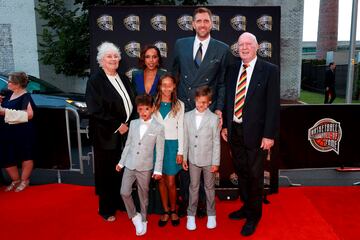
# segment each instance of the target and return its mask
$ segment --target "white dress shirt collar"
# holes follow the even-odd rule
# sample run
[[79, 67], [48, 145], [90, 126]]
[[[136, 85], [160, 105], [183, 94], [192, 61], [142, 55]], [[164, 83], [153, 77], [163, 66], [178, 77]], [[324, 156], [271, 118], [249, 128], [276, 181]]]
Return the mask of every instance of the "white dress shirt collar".
[[201, 42], [200, 40], [196, 35], [195, 38], [193, 48], [193, 59], [195, 59], [196, 54], [199, 47], [200, 42], [202, 43], [202, 60], [203, 60], [207, 50], [210, 40], [210, 34], [209, 37], [206, 39], [202, 41]]

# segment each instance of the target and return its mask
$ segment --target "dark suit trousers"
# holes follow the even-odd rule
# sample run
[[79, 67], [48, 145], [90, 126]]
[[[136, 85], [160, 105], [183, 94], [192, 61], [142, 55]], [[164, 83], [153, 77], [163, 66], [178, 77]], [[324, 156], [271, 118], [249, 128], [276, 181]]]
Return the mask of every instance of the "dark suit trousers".
[[121, 157], [118, 155], [122, 153], [117, 150], [107, 150], [99, 148], [95, 146], [94, 147], [95, 173], [95, 187], [96, 193], [99, 198], [99, 214], [103, 216], [107, 216], [114, 215], [117, 209], [125, 209], [124, 204], [121, 198], [120, 194], [120, 190], [121, 182], [123, 171], [119, 174], [115, 169], [116, 165]]
[[335, 99], [336, 98], [335, 87], [329, 87], [329, 89], [327, 90], [325, 90], [325, 98], [324, 102], [325, 104], [329, 103], [331, 104]]
[[244, 209], [248, 220], [259, 221], [262, 215], [262, 200], [263, 194], [264, 172], [265, 151], [259, 148], [251, 148], [245, 147], [243, 129], [243, 125], [233, 122], [232, 125], [232, 132], [230, 138], [230, 144], [234, 166], [239, 178], [239, 185], [240, 197], [244, 204], [243, 209]]

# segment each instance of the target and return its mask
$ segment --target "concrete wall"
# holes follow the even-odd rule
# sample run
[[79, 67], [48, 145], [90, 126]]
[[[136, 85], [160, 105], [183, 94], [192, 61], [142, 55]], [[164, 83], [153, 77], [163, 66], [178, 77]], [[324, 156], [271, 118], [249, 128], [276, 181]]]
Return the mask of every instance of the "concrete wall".
[[281, 61], [281, 98], [288, 100], [295, 100], [299, 98], [300, 94], [301, 72], [302, 43], [303, 23], [303, 16], [304, 0], [297, 1], [279, 0], [241, 0], [243, 1], [235, 0], [208, 0], [209, 5], [222, 5], [245, 6], [281, 6], [281, 47], [280, 51]]
[[37, 43], [34, 1], [30, 0], [0, 0], [0, 72], [20, 71], [24, 71], [29, 74], [36, 76], [39, 76], [39, 68], [37, 48]]

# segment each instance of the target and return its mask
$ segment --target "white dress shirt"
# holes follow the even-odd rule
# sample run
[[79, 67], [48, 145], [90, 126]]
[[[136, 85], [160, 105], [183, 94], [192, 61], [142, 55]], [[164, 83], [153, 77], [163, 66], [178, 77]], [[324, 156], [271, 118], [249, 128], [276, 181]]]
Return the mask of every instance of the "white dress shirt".
[[140, 139], [142, 139], [144, 135], [152, 121], [152, 117], [147, 121], [142, 120], [144, 119], [140, 119], [141, 124], [140, 125]]
[[205, 111], [201, 113], [202, 112], [200, 112], [196, 109], [195, 108], [195, 113], [196, 129], [198, 130], [200, 126], [202, 120], [205, 114]]
[[200, 42], [202, 43], [202, 60], [203, 60], [207, 50], [210, 40], [210, 34], [209, 37], [206, 39], [202, 41], [199, 40], [197, 36], [195, 38], [193, 48], [193, 59], [195, 59], [196, 54], [198, 50]]

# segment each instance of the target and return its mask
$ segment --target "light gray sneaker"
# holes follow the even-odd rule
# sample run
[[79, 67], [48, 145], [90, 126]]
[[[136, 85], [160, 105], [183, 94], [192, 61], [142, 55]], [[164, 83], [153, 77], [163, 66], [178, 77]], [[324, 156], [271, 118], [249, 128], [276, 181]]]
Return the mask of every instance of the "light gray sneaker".
[[216, 216], [208, 216], [207, 224], [207, 228], [209, 229], [213, 229], [216, 228], [217, 223], [216, 222]]
[[142, 233], [144, 229], [141, 215], [140, 213], [136, 213], [136, 214], [132, 219], [132, 221], [135, 227], [136, 231], [136, 235], [138, 235]]
[[195, 216], [187, 216], [187, 221], [186, 228], [191, 231], [196, 230]]

